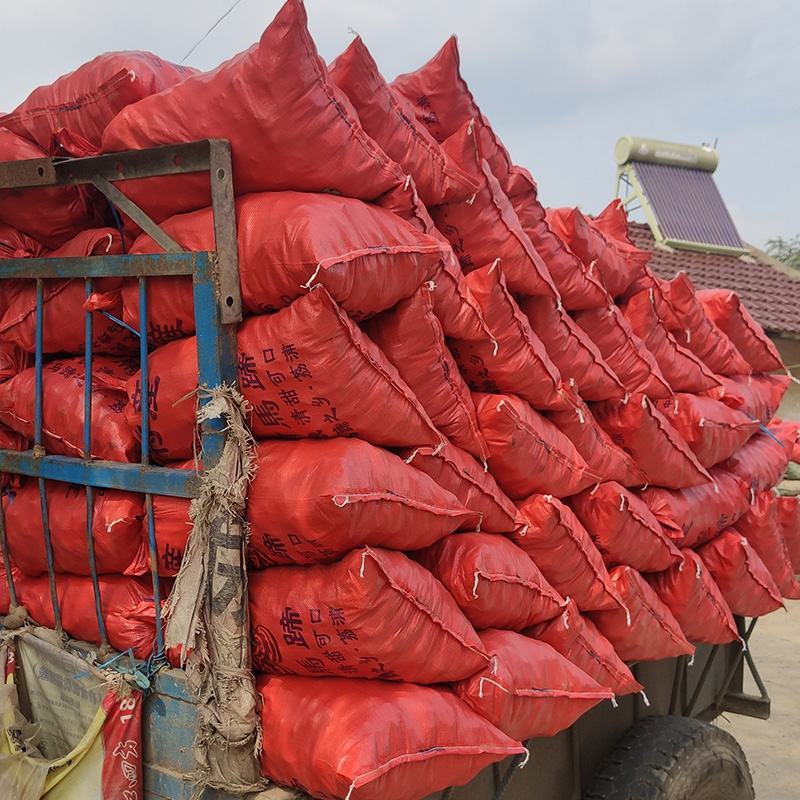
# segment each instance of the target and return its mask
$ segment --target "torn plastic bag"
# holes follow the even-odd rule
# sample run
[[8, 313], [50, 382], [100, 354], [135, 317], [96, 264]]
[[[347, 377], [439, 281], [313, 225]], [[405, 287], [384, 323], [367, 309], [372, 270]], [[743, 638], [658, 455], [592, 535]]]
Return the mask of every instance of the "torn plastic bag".
[[471, 532], [448, 535], [426, 549], [413, 554], [414, 558], [425, 567], [445, 586], [467, 618], [476, 629], [498, 628], [517, 631], [552, 618], [561, 612], [565, 600], [547, 582], [531, 558], [508, 539], [496, 534]]

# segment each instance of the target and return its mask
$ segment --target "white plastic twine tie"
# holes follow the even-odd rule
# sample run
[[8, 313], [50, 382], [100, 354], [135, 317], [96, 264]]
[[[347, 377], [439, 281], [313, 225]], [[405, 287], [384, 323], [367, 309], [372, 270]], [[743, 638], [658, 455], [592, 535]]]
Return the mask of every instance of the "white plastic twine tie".
[[369, 554], [369, 550], [365, 550], [362, 554], [361, 559], [361, 563], [359, 573], [359, 577], [362, 578], [364, 577], [365, 567], [365, 563], [366, 559]]
[[553, 496], [550, 494], [545, 494], [543, 497], [546, 502], [551, 503], [553, 502]]
[[599, 482], [594, 485], [594, 486], [590, 492], [590, 496], [595, 494], [599, 488], [600, 486], [600, 482]]
[[582, 409], [578, 406], [575, 407], [575, 408], [580, 424], [585, 424], [585, 416]]
[[[562, 614], [562, 620], [565, 630], [570, 630], [569, 619], [569, 610], [567, 606]], [[567, 605], [569, 602], [569, 597], [564, 600]]]
[[699, 427], [701, 428], [705, 427], [705, 418], [703, 417], [702, 416], [699, 422]]
[[477, 196], [477, 192], [471, 196], [466, 200], [466, 204], [470, 206], [472, 206], [473, 205], [475, 201]]
[[411, 176], [407, 175], [405, 180], [404, 187], [404, 191], [407, 191], [409, 187], [411, 180]]
[[721, 491], [718, 483], [715, 479], [713, 482], [714, 490], [716, 494], [720, 494]]
[[674, 404], [674, 408], [673, 415], [678, 417], [679, 413], [679, 401], [677, 397], [675, 397]]
[[695, 660], [695, 653], [692, 653], [691, 657], [687, 665], [690, 668], [694, 666]]
[[556, 310], [560, 313], [563, 309], [563, 304], [560, 295], [557, 298], [556, 306]]
[[355, 780], [350, 786], [344, 800], [350, 800], [353, 790], [354, 792], [355, 786]]
[[742, 653], [747, 652], [748, 649], [746, 640], [742, 637], [739, 638], [742, 648]]
[[519, 532], [518, 535], [522, 537], [526, 536], [528, 532], [529, 528], [529, 524], [526, 524], [521, 527]]
[[574, 389], [576, 384], [575, 385], [575, 381], [574, 377], [570, 377], [568, 383], [570, 387]]
[[410, 464], [418, 453], [419, 452], [419, 448], [415, 448], [409, 456], [404, 461], [404, 463], [409, 464]]
[[447, 443], [444, 437], [433, 451], [433, 455], [439, 455], [446, 445]]
[[471, 118], [468, 124], [467, 131], [468, 136], [469, 135], [473, 135], [474, 127], [474, 118]]
[[136, 79], [136, 72], [130, 69], [129, 73], [129, 77], [131, 82], [134, 82]]
[[641, 488], [641, 491], [645, 491], [649, 486], [649, 483], [645, 483]]
[[488, 274], [492, 274], [499, 264], [500, 264], [501, 260], [498, 256], [498, 258], [495, 258], [490, 267], [488, 271]]
[[684, 332], [685, 332], [685, 336], [686, 342], [688, 345], [691, 341], [691, 330], [687, 327]]
[[630, 628], [632, 623], [631, 613], [629, 608], [626, 605], [625, 609], [626, 617], [626, 626]]
[[620, 495], [620, 500], [619, 511], [621, 512], [625, 510], [625, 502], [626, 500], [625, 495]]
[[647, 408], [647, 396], [645, 395], [642, 396], [641, 404], [642, 408]]
[[306, 283], [301, 285], [301, 288], [310, 289], [314, 283], [322, 267], [321, 261], [317, 266], [315, 270], [310, 278]]
[[619, 705], [614, 694], [610, 699], [613, 708], [618, 709]]
[[754, 487], [751, 486], [750, 491], [750, 502], [752, 505], [755, 501], [755, 492]]
[[436, 289], [436, 285], [435, 281], [431, 280], [425, 283], [425, 285], [429, 291], [433, 291]]
[[593, 259], [590, 263], [588, 269], [588, 273], [591, 275], [596, 265], [596, 259]]
[[477, 599], [478, 595], [477, 590], [480, 579], [480, 571], [476, 570], [474, 574], [474, 580], [472, 592], [472, 597]]
[[113, 235], [109, 233], [109, 234], [106, 235], [108, 239], [108, 242], [105, 251], [107, 253], [109, 252], [112, 246], [113, 242]]
[[488, 461], [484, 458], [482, 460], [484, 474], [488, 472]]
[[530, 750], [526, 747], [524, 748], [525, 752], [525, 756], [523, 760], [519, 765], [520, 769], [524, 768], [527, 764], [530, 758]]
[[484, 514], [480, 513], [479, 518], [479, 520], [475, 528], [476, 532], [481, 532], [481, 528], [483, 519], [483, 515]]
[[629, 392], [626, 392], [622, 400], [622, 405], [626, 405], [629, 401], [631, 396]]
[[332, 498], [333, 502], [338, 508], [342, 508], [349, 504], [350, 501], [348, 495], [337, 495]]
[[648, 290], [648, 293], [651, 304], [655, 305], [654, 290], [652, 287]]
[[696, 575], [696, 579], [700, 580], [702, 573], [702, 567], [700, 563], [701, 562], [696, 562], [696, 569], [695, 571]]
[[491, 339], [493, 345], [492, 354], [495, 358], [499, 350], [499, 342], [494, 338]]
[[648, 697], [645, 691], [641, 689], [640, 694], [644, 703], [646, 707], [650, 707], [650, 702]]

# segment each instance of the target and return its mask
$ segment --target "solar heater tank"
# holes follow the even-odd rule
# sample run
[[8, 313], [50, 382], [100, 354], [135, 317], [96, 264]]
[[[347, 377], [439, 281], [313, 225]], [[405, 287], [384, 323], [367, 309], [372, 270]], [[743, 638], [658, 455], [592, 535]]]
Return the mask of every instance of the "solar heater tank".
[[706, 146], [697, 146], [675, 143], [640, 137], [628, 136], [622, 136], [616, 144], [614, 154], [617, 164], [621, 166], [630, 162], [642, 162], [674, 166], [700, 170], [706, 172], [714, 172], [718, 164], [718, 155], [714, 149]]

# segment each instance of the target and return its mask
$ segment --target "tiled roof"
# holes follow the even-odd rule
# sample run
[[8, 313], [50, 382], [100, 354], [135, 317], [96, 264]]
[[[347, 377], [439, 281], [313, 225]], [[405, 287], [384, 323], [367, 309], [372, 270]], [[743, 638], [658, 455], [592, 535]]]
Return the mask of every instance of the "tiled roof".
[[630, 222], [629, 233], [634, 244], [641, 249], [654, 251], [649, 265], [659, 276], [670, 279], [680, 271], [685, 271], [697, 288], [727, 288], [735, 291], [755, 319], [769, 332], [800, 335], [800, 273], [795, 277], [790, 267], [778, 263], [759, 251], [751, 249], [750, 255], [742, 257], [657, 247], [649, 227], [645, 224]]

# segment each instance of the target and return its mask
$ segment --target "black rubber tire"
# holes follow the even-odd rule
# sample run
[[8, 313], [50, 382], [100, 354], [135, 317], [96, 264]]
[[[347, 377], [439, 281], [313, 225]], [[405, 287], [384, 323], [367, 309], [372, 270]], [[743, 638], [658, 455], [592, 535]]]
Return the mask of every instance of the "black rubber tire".
[[585, 796], [585, 800], [755, 800], [752, 778], [745, 755], [734, 737], [712, 725], [688, 718], [667, 716], [656, 716], [642, 719], [624, 735], [597, 772]]

